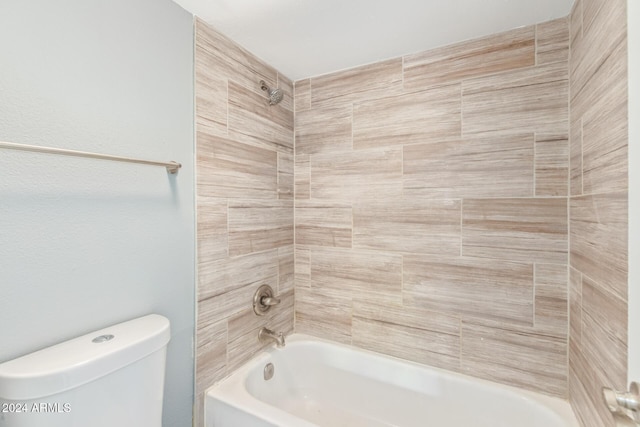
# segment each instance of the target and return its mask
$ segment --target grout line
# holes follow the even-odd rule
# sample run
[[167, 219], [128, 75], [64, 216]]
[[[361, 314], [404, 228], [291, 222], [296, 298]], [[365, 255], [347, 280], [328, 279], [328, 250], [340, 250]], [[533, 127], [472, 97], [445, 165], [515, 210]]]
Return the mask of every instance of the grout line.
[[572, 184], [571, 149], [573, 141], [572, 125], [571, 80], [572, 46], [572, 39], [571, 14], [569, 14], [568, 24], [569, 38], [567, 59], [569, 79], [567, 84], [568, 88], [567, 93], [568, 139], [567, 178], [567, 271], [566, 278], [567, 284], [566, 288], [567, 292], [567, 304], [566, 355], [565, 361], [566, 365], [567, 385], [566, 393], [569, 399], [571, 398], [568, 381], [571, 375], [570, 360], [571, 353], [570, 349], [571, 335], [571, 255], [570, 247], [571, 241], [571, 212]]
[[296, 221], [297, 199], [296, 195], [297, 191], [296, 178], [297, 163], [296, 161], [297, 157], [296, 148], [296, 125], [297, 109], [295, 108], [296, 104], [296, 86], [294, 82], [293, 89], [293, 114], [294, 118], [293, 123], [294, 123], [293, 136], [293, 180], [292, 187], [293, 221], [293, 301], [292, 323], [293, 333], [297, 332], [296, 321], [296, 304], [297, 300], [296, 296], [297, 280], [297, 259], [296, 228]]

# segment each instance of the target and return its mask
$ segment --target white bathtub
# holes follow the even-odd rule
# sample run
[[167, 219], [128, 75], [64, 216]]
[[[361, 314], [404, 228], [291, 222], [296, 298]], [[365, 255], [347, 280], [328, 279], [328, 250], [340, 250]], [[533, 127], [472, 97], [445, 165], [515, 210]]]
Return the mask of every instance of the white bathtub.
[[[445, 371], [298, 334], [288, 337], [286, 347], [282, 349], [271, 348], [260, 354], [225, 380], [207, 391], [205, 401], [205, 427], [310, 427], [315, 426], [342, 427], [578, 427], [577, 423], [567, 402], [562, 400]], [[275, 368], [273, 378], [264, 380], [264, 367], [271, 362]]]

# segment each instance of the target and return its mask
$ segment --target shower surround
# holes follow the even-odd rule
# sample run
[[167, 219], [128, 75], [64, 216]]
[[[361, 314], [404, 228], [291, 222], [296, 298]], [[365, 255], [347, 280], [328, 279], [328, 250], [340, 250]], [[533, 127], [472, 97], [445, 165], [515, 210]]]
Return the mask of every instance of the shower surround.
[[562, 19], [295, 83], [295, 149], [296, 331], [326, 338], [418, 362], [567, 398], [568, 269], [569, 77], [569, 28], [567, 19]]
[[[406, 359], [569, 399], [584, 426], [612, 425], [600, 402], [599, 387], [606, 384], [625, 389], [626, 361], [626, 118], [619, 109], [626, 101], [626, 8], [621, 1], [578, 0], [570, 17], [323, 76], [291, 83], [277, 72], [200, 21], [196, 23], [196, 61], [198, 200], [198, 271], [197, 392], [199, 405], [204, 389], [231, 373], [262, 347], [255, 338], [261, 325], [286, 332], [294, 330]], [[267, 321], [250, 313], [251, 294], [262, 283], [276, 284], [285, 301]], [[287, 93], [282, 103], [269, 108], [260, 80]]]

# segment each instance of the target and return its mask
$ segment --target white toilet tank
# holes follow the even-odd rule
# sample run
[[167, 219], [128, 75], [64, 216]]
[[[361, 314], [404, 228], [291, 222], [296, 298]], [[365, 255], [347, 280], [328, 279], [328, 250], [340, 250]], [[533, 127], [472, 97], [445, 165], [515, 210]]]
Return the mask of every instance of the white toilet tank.
[[10, 361], [0, 364], [0, 427], [161, 427], [166, 348], [170, 337], [169, 320], [162, 316], [153, 314], [103, 329], [44, 349]]

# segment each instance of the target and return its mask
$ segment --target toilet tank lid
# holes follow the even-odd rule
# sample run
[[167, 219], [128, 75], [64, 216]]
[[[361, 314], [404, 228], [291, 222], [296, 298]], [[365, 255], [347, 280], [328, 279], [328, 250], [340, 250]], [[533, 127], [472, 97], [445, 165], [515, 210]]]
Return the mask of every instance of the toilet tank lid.
[[11, 400], [25, 400], [42, 398], [74, 388], [99, 378], [137, 361], [166, 346], [170, 338], [169, 320], [156, 314], [146, 316], [111, 326], [32, 353], [4, 363], [0, 364], [0, 398]]

